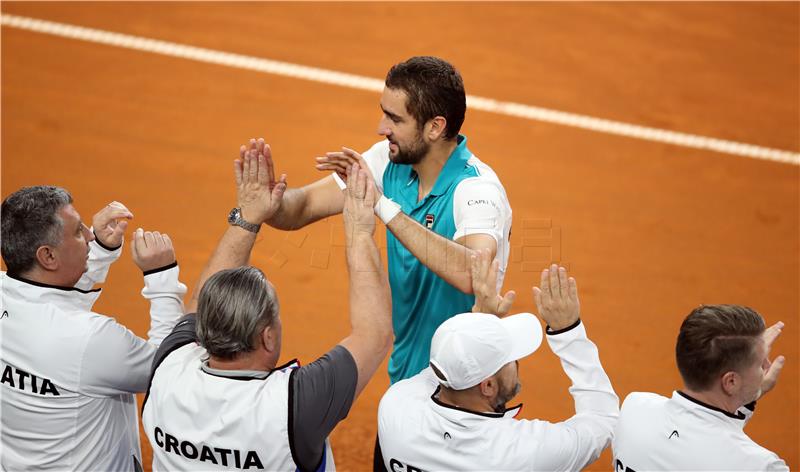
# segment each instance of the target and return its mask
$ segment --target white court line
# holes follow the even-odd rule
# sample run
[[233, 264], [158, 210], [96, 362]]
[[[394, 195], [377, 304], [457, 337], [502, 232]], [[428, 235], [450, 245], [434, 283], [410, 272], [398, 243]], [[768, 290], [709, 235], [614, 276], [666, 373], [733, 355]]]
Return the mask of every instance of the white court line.
[[[381, 92], [384, 84], [383, 80], [317, 68], [152, 39], [13, 15], [3, 14], [0, 18], [1, 25], [47, 34], [203, 62], [324, 83], [373, 92]], [[731, 141], [620, 122], [516, 103], [468, 95], [467, 102], [470, 109], [573, 127], [610, 134], [752, 158], [796, 165], [800, 165], [800, 153], [764, 147]]]

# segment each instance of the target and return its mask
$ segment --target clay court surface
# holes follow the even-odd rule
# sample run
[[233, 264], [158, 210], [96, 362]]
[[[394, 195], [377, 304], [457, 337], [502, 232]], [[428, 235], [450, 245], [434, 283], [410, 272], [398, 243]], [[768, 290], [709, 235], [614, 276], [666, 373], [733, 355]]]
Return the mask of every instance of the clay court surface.
[[[800, 4], [724, 3], [637, 4], [331, 3], [272, 4], [118, 3], [64, 4], [3, 2], [3, 13], [90, 27], [382, 79], [390, 65], [417, 54], [441, 55], [461, 70], [469, 94], [800, 153]], [[781, 455], [793, 469], [800, 467], [798, 317], [800, 306], [799, 166], [646, 141], [468, 109], [464, 130], [472, 151], [496, 170], [507, 189], [514, 213], [513, 253], [504, 287], [518, 290], [517, 311], [536, 311], [529, 289], [549, 260], [566, 263], [579, 282], [584, 320], [619, 397], [640, 389], [668, 395], [681, 384], [673, 359], [675, 337], [683, 316], [700, 303], [739, 303], [757, 308], [770, 324], [783, 319], [787, 327], [772, 351], [788, 358], [779, 383], [761, 402], [746, 432], [756, 441]], [[317, 178], [313, 157], [345, 145], [363, 150], [380, 139], [375, 132], [380, 114], [376, 93], [2, 27], [2, 197], [24, 185], [55, 184], [71, 189], [84, 220], [112, 200], [124, 202], [135, 214], [134, 226], [169, 233], [176, 245], [182, 280], [191, 287], [226, 225], [225, 216], [235, 202], [231, 163], [245, 139], [261, 135], [271, 143], [277, 166], [295, 187]], [[338, 216], [293, 233], [263, 229], [252, 259], [277, 286], [284, 325], [283, 360], [312, 361], [347, 335], [349, 328], [341, 220]], [[331, 437], [338, 468], [364, 471], [371, 466], [377, 403], [389, 384], [384, 366]], [[548, 347], [521, 363], [523, 417], [561, 420], [573, 414], [567, 379]], [[97, 308], [145, 336], [149, 322], [148, 306], [139, 295], [142, 279], [126, 250], [109, 275]], [[609, 450], [589, 469], [611, 469]], [[142, 445], [149, 469], [150, 445]]]

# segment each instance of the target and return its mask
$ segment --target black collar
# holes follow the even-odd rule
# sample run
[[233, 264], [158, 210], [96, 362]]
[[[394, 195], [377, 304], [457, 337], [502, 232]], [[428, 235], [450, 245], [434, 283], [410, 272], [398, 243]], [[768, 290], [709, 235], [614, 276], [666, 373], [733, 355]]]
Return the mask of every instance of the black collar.
[[438, 405], [442, 407], [488, 418], [503, 418], [508, 411], [518, 409], [523, 405], [519, 404], [510, 408], [506, 408], [502, 413], [490, 412], [480, 412], [444, 403], [438, 397], [441, 387], [440, 385], [431, 396], [431, 400]]
[[734, 414], [717, 407], [708, 404], [694, 398], [678, 390], [677, 393], [686, 399], [705, 408], [721, 413], [733, 419], [739, 420], [743, 420], [746, 418], [744, 414], [738, 411]]
[[15, 274], [7, 273], [8, 277], [21, 282], [43, 288], [54, 289], [65, 291], [76, 291], [80, 293], [87, 294], [93, 293], [102, 291], [100, 290], [102, 289], [84, 290], [74, 287], [67, 287], [52, 285], [48, 284], [27, 279]]

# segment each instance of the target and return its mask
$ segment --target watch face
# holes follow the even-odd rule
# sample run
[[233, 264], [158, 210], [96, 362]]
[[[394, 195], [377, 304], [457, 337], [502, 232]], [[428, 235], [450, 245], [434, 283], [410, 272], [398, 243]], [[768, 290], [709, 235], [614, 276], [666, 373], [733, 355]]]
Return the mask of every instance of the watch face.
[[240, 208], [233, 208], [230, 212], [228, 216], [228, 221], [230, 224], [234, 224], [240, 217], [241, 212]]

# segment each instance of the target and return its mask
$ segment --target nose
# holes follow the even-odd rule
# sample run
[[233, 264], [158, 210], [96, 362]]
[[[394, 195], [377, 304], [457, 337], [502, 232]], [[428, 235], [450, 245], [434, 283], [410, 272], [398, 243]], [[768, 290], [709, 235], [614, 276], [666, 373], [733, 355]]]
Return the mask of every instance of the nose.
[[389, 120], [385, 116], [380, 119], [378, 127], [377, 134], [381, 136], [390, 136], [392, 133], [391, 129], [389, 125]]
[[85, 239], [86, 239], [87, 243], [92, 241], [96, 239], [95, 238], [94, 234], [89, 227], [82, 223], [83, 230]]

